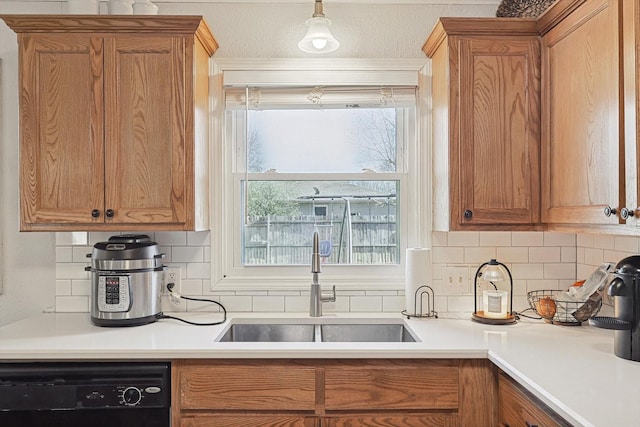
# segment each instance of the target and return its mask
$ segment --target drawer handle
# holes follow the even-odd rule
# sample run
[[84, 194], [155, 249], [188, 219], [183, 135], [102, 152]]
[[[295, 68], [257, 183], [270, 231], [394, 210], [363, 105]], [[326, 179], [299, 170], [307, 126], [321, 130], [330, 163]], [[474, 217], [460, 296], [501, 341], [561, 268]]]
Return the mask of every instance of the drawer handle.
[[93, 209], [91, 212], [91, 216], [94, 218], [98, 218], [100, 215], [100, 211], [97, 209]]
[[464, 218], [467, 219], [471, 219], [473, 216], [473, 212], [470, 210], [465, 210], [464, 213]]
[[114, 215], [114, 210], [112, 209], [107, 209], [105, 213], [108, 218], [112, 218]]
[[612, 215], [616, 215], [617, 213], [617, 208], [613, 208], [609, 206], [606, 206], [604, 209], [604, 213], [606, 217], [610, 217]]
[[527, 421], [525, 421], [526, 427], [538, 427], [538, 425], [536, 424], [531, 424]]

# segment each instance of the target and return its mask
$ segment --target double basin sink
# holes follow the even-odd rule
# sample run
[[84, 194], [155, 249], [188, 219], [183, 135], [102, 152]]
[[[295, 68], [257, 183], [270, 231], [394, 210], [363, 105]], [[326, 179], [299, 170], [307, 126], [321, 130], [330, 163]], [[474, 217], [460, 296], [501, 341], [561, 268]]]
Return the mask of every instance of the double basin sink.
[[223, 342], [415, 342], [420, 341], [406, 326], [402, 320], [394, 321], [387, 319], [383, 321], [361, 320], [338, 321], [337, 319], [328, 319], [310, 323], [309, 319], [303, 320], [289, 320], [242, 322], [232, 323], [219, 337], [216, 341]]

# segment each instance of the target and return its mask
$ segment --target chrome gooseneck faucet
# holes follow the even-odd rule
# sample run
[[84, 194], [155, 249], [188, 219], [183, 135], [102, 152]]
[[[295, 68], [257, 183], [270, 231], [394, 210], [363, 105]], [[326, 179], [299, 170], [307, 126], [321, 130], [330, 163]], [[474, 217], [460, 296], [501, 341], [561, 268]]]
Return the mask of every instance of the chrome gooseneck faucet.
[[322, 316], [322, 303], [327, 302], [332, 302], [336, 301], [335, 284], [331, 292], [323, 292], [318, 280], [318, 276], [321, 272], [320, 267], [319, 239], [318, 232], [314, 231], [313, 237], [312, 260], [311, 264], [312, 282], [310, 292], [310, 306], [309, 315], [312, 317], [318, 317]]

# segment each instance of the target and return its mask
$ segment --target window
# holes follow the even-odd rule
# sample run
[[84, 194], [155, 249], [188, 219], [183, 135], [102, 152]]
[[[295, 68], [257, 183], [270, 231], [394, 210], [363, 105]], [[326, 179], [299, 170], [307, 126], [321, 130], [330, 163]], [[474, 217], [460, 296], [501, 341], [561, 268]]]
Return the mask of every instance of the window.
[[224, 284], [256, 287], [264, 283], [271, 289], [307, 286], [314, 231], [319, 235], [324, 280], [383, 282], [404, 273], [403, 256], [405, 248], [418, 244], [418, 239], [408, 233], [409, 225], [419, 222], [419, 209], [409, 209], [418, 193], [416, 158], [418, 141], [415, 85], [278, 85], [230, 85], [225, 88], [224, 139], [220, 162], [219, 213], [214, 225], [213, 241], [214, 286]]

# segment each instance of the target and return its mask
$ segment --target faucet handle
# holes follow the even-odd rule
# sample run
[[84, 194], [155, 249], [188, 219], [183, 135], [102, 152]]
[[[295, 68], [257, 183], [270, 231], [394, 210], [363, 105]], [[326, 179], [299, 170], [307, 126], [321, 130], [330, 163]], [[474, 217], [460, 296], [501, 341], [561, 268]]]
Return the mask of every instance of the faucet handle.
[[326, 302], [336, 302], [336, 297], [335, 286], [334, 284], [331, 291], [322, 291], [321, 294], [321, 301]]

